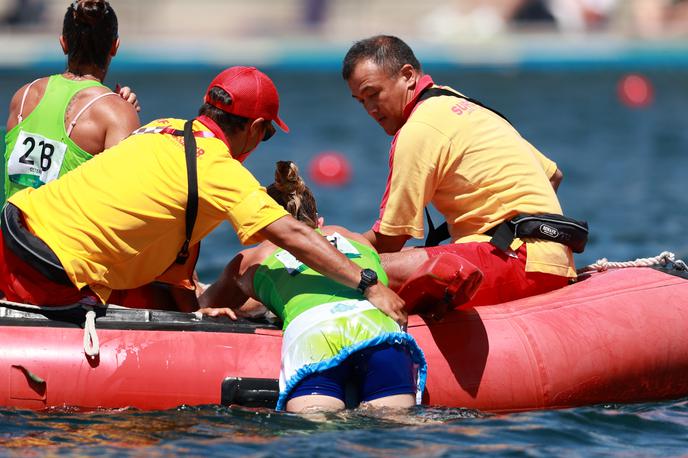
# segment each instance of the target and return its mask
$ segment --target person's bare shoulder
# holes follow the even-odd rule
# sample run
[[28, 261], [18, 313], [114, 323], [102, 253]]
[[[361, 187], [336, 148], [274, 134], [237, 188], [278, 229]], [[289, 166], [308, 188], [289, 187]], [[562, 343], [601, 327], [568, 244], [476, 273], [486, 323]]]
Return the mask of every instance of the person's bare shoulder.
[[250, 264], [259, 264], [273, 252], [278, 247], [272, 243], [268, 241], [264, 241], [254, 247], [242, 250], [241, 255], [243, 255], [246, 262]]
[[[100, 121], [107, 123], [108, 126], [120, 126], [121, 128], [130, 132], [141, 126], [136, 108], [132, 104], [125, 100], [117, 94], [113, 93], [115, 95], [104, 97], [96, 102], [92, 107], [94, 116]], [[101, 90], [93, 96], [112, 92], [106, 88], [97, 88]]]
[[[40, 79], [33, 84], [28, 92], [24, 101], [24, 109], [22, 113], [23, 117], [27, 117], [40, 101], [44, 93], [49, 77], [40, 78]], [[16, 91], [10, 102], [8, 119], [6, 125], [8, 131], [18, 123], [18, 116], [26, 90], [31, 83], [31, 82], [25, 84]]]
[[106, 87], [93, 87], [82, 90], [75, 96], [74, 101], [68, 115], [68, 122], [71, 122], [81, 109], [96, 98], [104, 94], [111, 94], [95, 101], [81, 116], [77, 121], [72, 138], [83, 148], [91, 153], [96, 154], [118, 143], [129, 135], [140, 126], [139, 116], [134, 106], [111, 91]]

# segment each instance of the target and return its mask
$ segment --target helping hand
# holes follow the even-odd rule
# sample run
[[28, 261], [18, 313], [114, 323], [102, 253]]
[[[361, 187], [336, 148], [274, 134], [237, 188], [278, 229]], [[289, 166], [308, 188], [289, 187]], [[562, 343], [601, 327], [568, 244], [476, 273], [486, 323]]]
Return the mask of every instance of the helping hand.
[[137, 112], [140, 112], [141, 110], [136, 94], [132, 91], [130, 87], [126, 86], [122, 87], [118, 84], [117, 84], [114, 92], [118, 94], [124, 100], [133, 105]]
[[237, 316], [234, 310], [230, 308], [222, 307], [224, 308], [220, 308], [204, 307], [206, 308], [201, 308], [196, 312], [204, 315], [213, 317], [222, 316], [226, 316], [233, 320], [237, 321]]
[[368, 287], [365, 292], [366, 298], [375, 306], [393, 319], [403, 327], [407, 322], [407, 314], [404, 309], [405, 303], [399, 296], [386, 286], [380, 283]]

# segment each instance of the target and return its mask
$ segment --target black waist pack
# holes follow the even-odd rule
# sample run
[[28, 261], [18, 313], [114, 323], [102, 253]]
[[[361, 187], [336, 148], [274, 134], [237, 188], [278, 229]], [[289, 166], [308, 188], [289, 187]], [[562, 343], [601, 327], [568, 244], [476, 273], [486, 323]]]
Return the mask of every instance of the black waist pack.
[[34, 235], [26, 228], [21, 211], [15, 206], [8, 202], [0, 214], [0, 220], [2, 233], [5, 244], [13, 254], [31, 266], [46, 277], [54, 282], [64, 285], [73, 285], [56, 255], [49, 246], [39, 238]]
[[522, 238], [532, 238], [556, 242], [568, 246], [574, 253], [583, 253], [588, 239], [588, 223], [557, 214], [521, 214], [487, 231], [486, 234], [493, 236], [489, 243], [506, 252], [515, 237]]

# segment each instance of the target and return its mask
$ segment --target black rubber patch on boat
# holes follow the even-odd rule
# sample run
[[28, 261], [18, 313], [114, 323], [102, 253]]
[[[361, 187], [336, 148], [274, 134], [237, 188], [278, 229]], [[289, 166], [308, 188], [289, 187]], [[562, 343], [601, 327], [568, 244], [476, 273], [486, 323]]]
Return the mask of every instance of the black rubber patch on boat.
[[688, 279], [688, 271], [679, 269], [680, 268], [674, 267], [673, 267], [652, 266], [653, 269], [663, 272], [667, 274], [679, 277], [684, 279]]
[[258, 407], [275, 408], [276, 406], [279, 394], [279, 384], [277, 379], [254, 378], [228, 377], [222, 382], [221, 391], [221, 405], [237, 405], [247, 407]]

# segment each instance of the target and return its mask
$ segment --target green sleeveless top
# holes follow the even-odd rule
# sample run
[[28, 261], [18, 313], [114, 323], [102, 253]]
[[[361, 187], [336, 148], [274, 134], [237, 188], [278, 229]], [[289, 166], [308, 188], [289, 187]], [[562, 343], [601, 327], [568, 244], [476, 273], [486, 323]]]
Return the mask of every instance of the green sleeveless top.
[[72, 98], [80, 91], [89, 87], [102, 86], [99, 82], [90, 80], [78, 81], [69, 80], [61, 75], [52, 75], [49, 79], [44, 95], [33, 111], [5, 135], [6, 148], [4, 154], [5, 163], [4, 196], [5, 201], [16, 192], [27, 187], [36, 188], [61, 176], [86, 161], [92, 158], [92, 155], [82, 149], [68, 137], [65, 127], [65, 112]]
[[[287, 251], [278, 248], [258, 267], [254, 275], [253, 286], [258, 299], [279, 317], [284, 322], [284, 329], [297, 316], [305, 311], [318, 305], [343, 300], [354, 299], [365, 300], [364, 296], [355, 289], [349, 288], [322, 275], [299, 261]], [[326, 237], [337, 249], [362, 268], [369, 268], [376, 271], [379, 281], [387, 285], [389, 280], [382, 267], [379, 255], [372, 248], [335, 233]]]

